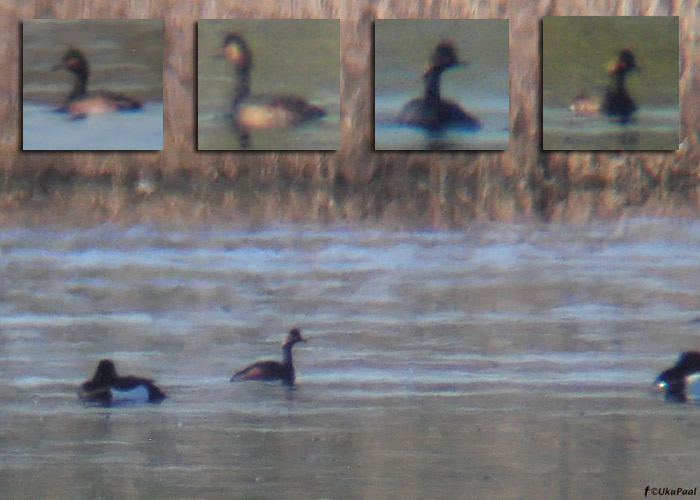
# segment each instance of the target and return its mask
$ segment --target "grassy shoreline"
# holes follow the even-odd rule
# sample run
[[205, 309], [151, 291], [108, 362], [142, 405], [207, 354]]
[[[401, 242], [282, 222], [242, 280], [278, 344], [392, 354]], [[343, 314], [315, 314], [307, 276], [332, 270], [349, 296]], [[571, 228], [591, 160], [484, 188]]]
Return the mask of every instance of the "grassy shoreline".
[[80, 225], [108, 222], [131, 223], [177, 221], [186, 224], [209, 222], [250, 224], [275, 222], [359, 223], [400, 228], [462, 228], [482, 220], [520, 221], [535, 220], [580, 222], [593, 219], [612, 220], [632, 216], [662, 217], [675, 216], [696, 216], [700, 207], [700, 180], [698, 173], [669, 169], [662, 170], [617, 168], [573, 171], [567, 161], [561, 163], [561, 169], [531, 181], [518, 175], [496, 177], [494, 170], [475, 168], [469, 171], [456, 166], [436, 168], [419, 162], [407, 166], [378, 168], [368, 181], [353, 182], [341, 174], [321, 178], [316, 170], [305, 174], [295, 167], [271, 169], [241, 168], [232, 176], [213, 170], [204, 178], [199, 172], [184, 170], [163, 172], [140, 169], [100, 172], [89, 175], [50, 168], [33, 170], [27, 175], [5, 176], [0, 184], [0, 223], [7, 226], [68, 223]]

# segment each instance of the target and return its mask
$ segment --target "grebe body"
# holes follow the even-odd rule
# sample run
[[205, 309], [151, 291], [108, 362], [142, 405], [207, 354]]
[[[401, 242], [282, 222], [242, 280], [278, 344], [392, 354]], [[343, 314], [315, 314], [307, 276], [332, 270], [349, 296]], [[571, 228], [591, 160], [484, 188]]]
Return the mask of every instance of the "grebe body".
[[236, 79], [231, 106], [230, 115], [233, 128], [238, 134], [242, 149], [250, 147], [250, 131], [256, 129], [266, 129], [297, 126], [316, 119], [321, 118], [327, 114], [323, 108], [311, 104], [303, 97], [293, 94], [251, 94], [250, 87], [250, 75], [253, 64], [252, 51], [242, 36], [236, 33], [230, 33], [225, 39], [223, 45], [223, 55], [234, 65], [236, 72]]
[[639, 69], [636, 63], [633, 53], [628, 49], [619, 51], [618, 58], [609, 71], [611, 81], [601, 97], [591, 95], [587, 93], [581, 93], [576, 96], [569, 108], [575, 115], [584, 116], [603, 114], [614, 120], [624, 124], [628, 123], [638, 108], [626, 89], [625, 85], [627, 74], [631, 71]]
[[105, 90], [88, 92], [87, 88], [90, 74], [89, 65], [83, 52], [74, 48], [70, 48], [65, 53], [60, 63], [53, 67], [54, 70], [65, 69], [71, 72], [74, 76], [73, 88], [57, 111], [71, 114], [75, 118], [80, 118], [92, 113], [100, 113], [116, 111], [133, 111], [142, 109], [141, 102], [124, 94]]
[[434, 49], [427, 68], [423, 76], [425, 86], [423, 97], [413, 99], [406, 104], [398, 116], [398, 122], [405, 125], [419, 127], [432, 132], [437, 132], [447, 129], [459, 129], [467, 131], [475, 131], [481, 129], [482, 125], [479, 120], [468, 113], [456, 102], [442, 99], [440, 93], [441, 77], [443, 72], [451, 68], [462, 67], [467, 65], [458, 59], [453, 45], [449, 40], [441, 43]]
[[295, 380], [295, 372], [292, 357], [292, 348], [296, 343], [307, 341], [301, 335], [300, 331], [296, 328], [291, 330], [283, 343], [282, 349], [283, 353], [283, 362], [269, 360], [257, 362], [236, 373], [231, 377], [230, 381], [254, 380], [265, 381], [274, 381], [281, 380], [284, 385], [293, 385]]

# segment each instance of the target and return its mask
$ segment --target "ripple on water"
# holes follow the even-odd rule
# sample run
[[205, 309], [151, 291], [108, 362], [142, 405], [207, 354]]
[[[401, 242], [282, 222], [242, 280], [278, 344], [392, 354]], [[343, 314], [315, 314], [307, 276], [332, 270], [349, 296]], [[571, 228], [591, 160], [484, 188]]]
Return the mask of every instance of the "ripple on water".
[[[401, 464], [423, 483], [453, 462], [430, 468], [437, 456], [469, 457], [474, 468], [509, 468], [514, 455], [545, 467], [553, 444], [573, 451], [573, 458], [592, 446], [589, 427], [604, 441], [618, 439], [621, 427], [648, 450], [670, 445], [688, 415], [648, 390], [656, 374], [673, 363], [679, 351], [697, 347], [697, 285], [700, 281], [700, 223], [627, 222], [623, 225], [555, 226], [485, 226], [465, 232], [389, 232], [280, 227], [256, 231], [215, 229], [171, 232], [145, 226], [124, 229], [108, 226], [61, 231], [36, 229], [0, 231], [3, 252], [0, 336], [3, 466], [14, 471], [18, 482], [30, 470], [50, 478], [60, 471], [90, 470], [108, 464], [115, 475], [138, 474], [138, 465], [189, 474], [188, 483], [207, 488], [198, 477], [231, 483], [217, 476], [222, 467], [242, 485], [247, 474], [265, 474], [265, 487], [282, 489], [278, 477], [292, 459], [304, 480], [343, 472], [360, 482], [368, 480], [366, 464], [386, 460], [391, 471], [398, 465], [391, 456], [408, 457]], [[153, 378], [170, 397], [159, 406], [100, 409], [79, 404], [75, 390], [104, 356], [114, 359], [120, 373]], [[281, 341], [292, 326], [299, 326], [309, 341], [294, 348], [298, 382], [295, 391], [270, 383], [229, 383], [230, 374], [258, 359], [281, 359]], [[596, 463], [610, 463], [603, 448], [586, 456]], [[174, 476], [160, 478], [175, 489], [186, 487]], [[89, 487], [88, 479], [77, 477], [68, 482]], [[538, 490], [532, 497], [548, 497], [552, 491]], [[66, 485], [53, 488], [71, 498]], [[522, 449], [522, 435], [533, 436]], [[461, 465], [454, 481], [464, 480]]]

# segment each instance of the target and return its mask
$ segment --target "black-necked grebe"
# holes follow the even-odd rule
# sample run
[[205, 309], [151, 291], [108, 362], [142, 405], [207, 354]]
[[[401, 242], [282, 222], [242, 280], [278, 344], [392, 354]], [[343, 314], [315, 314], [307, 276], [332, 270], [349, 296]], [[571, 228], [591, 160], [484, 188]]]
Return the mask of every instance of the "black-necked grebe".
[[633, 54], [628, 48], [619, 52], [618, 57], [610, 71], [612, 81], [606, 88], [602, 98], [585, 93], [578, 94], [574, 99], [569, 109], [578, 115], [590, 115], [602, 113], [623, 124], [629, 122], [633, 113], [638, 109], [625, 87], [625, 81], [627, 73], [638, 68]]
[[424, 74], [425, 89], [423, 98], [414, 98], [406, 104], [397, 118], [399, 123], [423, 128], [431, 132], [437, 132], [450, 128], [472, 131], [480, 130], [482, 126], [479, 120], [467, 113], [455, 102], [441, 99], [440, 92], [440, 79], [443, 72], [448, 69], [467, 65], [457, 58], [455, 48], [451, 42], [446, 41], [439, 44], [432, 53], [428, 66]]
[[246, 148], [250, 146], [250, 129], [265, 129], [300, 125], [311, 120], [323, 117], [326, 113], [323, 108], [309, 104], [303, 97], [291, 94], [250, 94], [250, 73], [252, 66], [252, 52], [241, 35], [233, 33], [226, 36], [223, 45], [224, 56], [233, 63], [236, 69], [236, 80], [231, 108], [231, 115], [232, 125], [238, 134], [241, 147]]
[[167, 396], [154, 384], [152, 380], [133, 376], [122, 377], [117, 375], [114, 363], [108, 359], [103, 359], [99, 363], [92, 379], [85, 382], [79, 387], [78, 395], [82, 401], [107, 406], [114, 404], [131, 402], [133, 403], [142, 402], [159, 403]]
[[71, 48], [66, 51], [61, 62], [52, 69], [66, 69], [74, 74], [75, 79], [72, 90], [62, 105], [57, 111], [70, 113], [75, 118], [83, 117], [91, 113], [98, 113], [116, 111], [132, 111], [142, 109], [142, 104], [137, 100], [118, 92], [104, 91], [87, 92], [87, 88], [89, 76], [89, 66], [86, 58], [80, 50]]
[[662, 372], [657, 378], [654, 383], [656, 387], [665, 390], [665, 396], [666, 400], [676, 402], [686, 402], [690, 399], [696, 399], [700, 390], [700, 352], [696, 351], [688, 351], [681, 354], [676, 364], [672, 367]]
[[307, 341], [301, 335], [300, 331], [296, 328], [291, 330], [283, 343], [283, 360], [281, 363], [277, 361], [271, 360], [257, 362], [236, 373], [231, 377], [230, 381], [247, 380], [275, 381], [280, 380], [287, 385], [293, 385], [295, 380], [295, 373], [292, 358], [292, 349], [295, 343]]

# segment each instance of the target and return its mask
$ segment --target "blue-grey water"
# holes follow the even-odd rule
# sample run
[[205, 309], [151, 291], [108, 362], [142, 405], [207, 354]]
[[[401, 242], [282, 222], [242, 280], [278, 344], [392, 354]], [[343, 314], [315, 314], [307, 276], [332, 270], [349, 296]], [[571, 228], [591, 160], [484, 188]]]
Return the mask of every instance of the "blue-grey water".
[[[467, 231], [404, 232], [288, 225], [253, 229], [213, 227], [103, 226], [80, 228], [0, 229], [0, 481], [3, 498], [269, 498], [314, 499], [401, 498], [642, 498], [645, 486], [696, 486], [700, 438], [697, 406], [669, 404], [650, 390], [652, 379], [684, 350], [698, 348], [700, 302], [700, 222], [689, 220], [639, 220], [611, 224], [565, 225], [479, 225]], [[74, 391], [104, 356], [114, 359], [120, 372], [154, 378], [170, 397], [163, 404], [103, 409], [80, 405]], [[295, 325], [309, 340], [294, 349], [298, 380], [295, 391], [268, 383], [229, 383], [230, 374], [254, 360], [279, 357], [281, 339]]]
[[23, 106], [22, 121], [23, 125], [22, 150], [163, 150], [163, 103], [146, 104], [142, 110], [131, 112], [117, 112], [89, 115], [83, 119], [72, 119], [69, 114], [55, 112], [53, 107], [25, 102]]
[[603, 115], [577, 116], [564, 107], [556, 108], [545, 107], [543, 111], [543, 149], [548, 150], [677, 150], [680, 142], [679, 135], [680, 126], [679, 111], [677, 107], [654, 107], [641, 109], [633, 115], [632, 121], [624, 125], [609, 119]]

